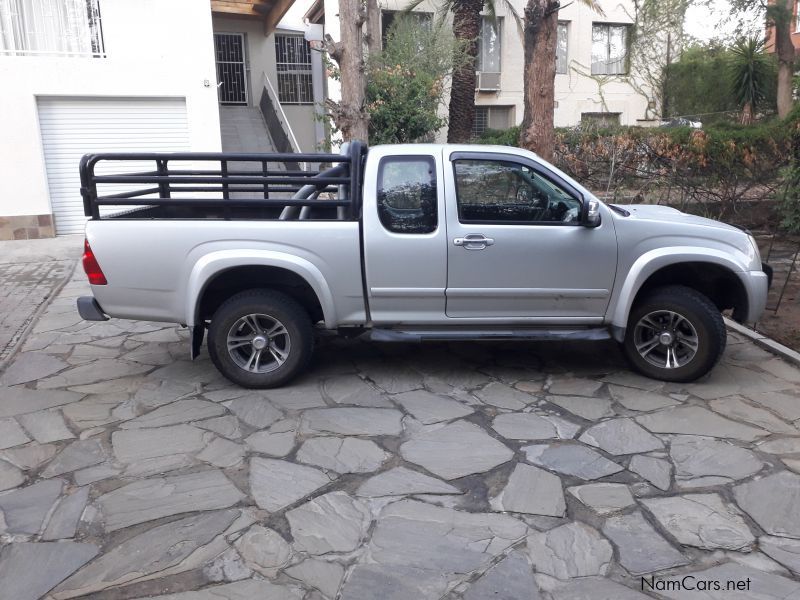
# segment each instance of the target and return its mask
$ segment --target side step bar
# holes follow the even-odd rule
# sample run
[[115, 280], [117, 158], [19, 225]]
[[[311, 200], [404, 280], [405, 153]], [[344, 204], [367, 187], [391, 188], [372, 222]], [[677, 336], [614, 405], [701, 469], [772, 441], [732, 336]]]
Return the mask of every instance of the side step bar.
[[484, 329], [466, 330], [440, 329], [414, 330], [382, 329], [378, 328], [365, 332], [364, 337], [370, 341], [383, 342], [402, 342], [492, 340], [498, 341], [507, 340], [524, 340], [547, 341], [571, 340], [596, 341], [613, 339], [607, 327], [596, 327], [594, 328], [569, 328], [488, 330]]

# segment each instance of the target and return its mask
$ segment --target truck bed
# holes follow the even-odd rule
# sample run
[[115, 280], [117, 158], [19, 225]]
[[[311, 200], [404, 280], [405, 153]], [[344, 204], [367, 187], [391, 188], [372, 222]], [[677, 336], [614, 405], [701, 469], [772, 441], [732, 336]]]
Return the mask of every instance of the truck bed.
[[[362, 286], [359, 226], [358, 221], [268, 220], [226, 220], [107, 218], [87, 222], [86, 236], [103, 269], [108, 285], [93, 285], [93, 293], [103, 310], [116, 317], [193, 324], [194, 311], [189, 305], [202, 295], [202, 283], [210, 273], [219, 273], [243, 265], [271, 265], [279, 258], [290, 261], [303, 273], [327, 282], [331, 293], [336, 299], [336, 315], [326, 315], [326, 321], [343, 321], [347, 323], [363, 323], [365, 311]], [[254, 277], [250, 286], [258, 287], [258, 278]]]

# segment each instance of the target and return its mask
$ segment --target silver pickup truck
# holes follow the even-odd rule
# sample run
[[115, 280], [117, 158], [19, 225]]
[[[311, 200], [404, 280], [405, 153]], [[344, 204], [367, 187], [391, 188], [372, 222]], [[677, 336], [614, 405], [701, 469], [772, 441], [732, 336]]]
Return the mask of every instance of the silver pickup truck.
[[727, 338], [721, 312], [729, 310], [738, 322], [756, 322], [765, 307], [771, 271], [762, 261], [754, 238], [740, 229], [662, 206], [605, 204], [567, 175], [526, 151], [509, 147], [422, 144], [367, 147], [354, 141], [339, 154], [88, 154], [81, 162], [82, 191], [87, 221], [84, 264], [94, 295], [77, 300], [82, 318], [101, 321], [111, 317], [179, 323], [191, 328], [191, 357], [198, 354], [206, 331], [210, 359], [227, 378], [244, 387], [265, 388], [284, 384], [306, 367], [312, 354], [316, 329], [365, 336], [377, 341], [471, 340], [616, 339], [636, 371], [666, 381], [689, 382], [707, 373], [721, 357]]

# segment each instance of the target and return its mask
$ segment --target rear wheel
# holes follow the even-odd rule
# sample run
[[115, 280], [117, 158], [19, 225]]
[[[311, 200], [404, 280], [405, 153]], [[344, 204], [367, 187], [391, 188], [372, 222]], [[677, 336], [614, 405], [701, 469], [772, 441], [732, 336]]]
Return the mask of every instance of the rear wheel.
[[627, 357], [636, 370], [649, 377], [666, 381], [679, 382], [693, 381], [709, 372], [718, 361], [724, 350], [726, 342], [726, 329], [720, 312], [707, 297], [692, 289], [684, 286], [667, 286], [656, 290], [635, 305], [630, 314], [623, 347]]
[[251, 290], [237, 294], [221, 305], [212, 318], [208, 334], [208, 346], [211, 359], [220, 372], [232, 382], [247, 388], [267, 388], [280, 386], [299, 374], [308, 365], [313, 349], [313, 332], [310, 318], [302, 306], [286, 295], [268, 290]]

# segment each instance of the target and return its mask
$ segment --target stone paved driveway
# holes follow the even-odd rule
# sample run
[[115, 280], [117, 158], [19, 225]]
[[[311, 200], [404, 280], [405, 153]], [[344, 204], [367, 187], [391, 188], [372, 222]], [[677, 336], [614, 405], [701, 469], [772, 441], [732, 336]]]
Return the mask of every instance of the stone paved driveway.
[[[332, 340], [320, 344], [312, 373], [290, 388], [254, 393], [228, 385], [205, 358], [189, 363], [184, 333], [153, 323], [113, 321], [93, 324], [78, 320], [73, 298], [86, 290], [81, 277], [64, 287], [0, 382], [0, 600], [157, 597], [163, 600], [483, 599], [800, 598], [800, 371], [733, 335], [723, 363], [705, 383], [669, 386], [630, 374], [614, 345], [518, 344], [383, 346]], [[740, 591], [675, 591], [670, 581], [737, 583]], [[655, 589], [642, 591], [644, 574]]]
[[34, 319], [38, 310], [65, 281], [72, 271], [76, 262], [80, 257], [80, 245], [83, 241], [82, 236], [66, 236], [66, 237], [36, 240], [4, 242], [0, 241], [0, 369], [13, 352], [17, 343]]

